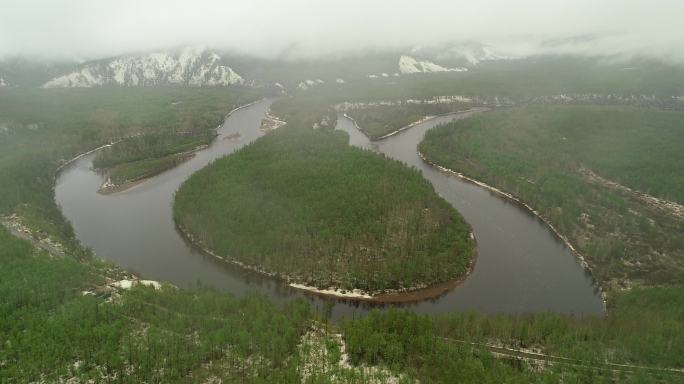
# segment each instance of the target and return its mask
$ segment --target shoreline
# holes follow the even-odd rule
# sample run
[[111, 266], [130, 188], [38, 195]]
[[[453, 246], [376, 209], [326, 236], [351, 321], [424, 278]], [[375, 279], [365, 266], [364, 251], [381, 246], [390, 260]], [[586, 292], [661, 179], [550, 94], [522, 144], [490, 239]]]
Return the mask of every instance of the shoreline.
[[485, 111], [489, 109], [485, 107], [472, 107], [467, 109], [458, 111], [449, 112], [441, 114], [433, 115], [428, 115], [421, 118], [420, 119], [400, 128], [383, 135], [377, 138], [372, 138], [366, 130], [360, 127], [356, 120], [350, 116], [345, 112], [343, 114], [344, 117], [352, 121], [355, 127], [367, 137], [369, 141], [374, 142], [381, 141], [385, 139], [393, 136], [415, 126], [439, 117], [479, 111]]
[[178, 156], [178, 161], [170, 167], [159, 171], [152, 174], [125, 181], [125, 182], [118, 184], [111, 183], [109, 178], [107, 178], [97, 191], [98, 194], [105, 195], [111, 195], [127, 191], [138, 185], [182, 164], [188, 161], [194, 157], [196, 152], [200, 151], [209, 147], [209, 144], [203, 144], [192, 150], [176, 154], [175, 156]]
[[418, 157], [427, 164], [446, 174], [457, 177], [503, 197], [525, 208], [528, 212], [532, 213], [535, 217], [545, 223], [555, 236], [567, 246], [578, 261], [581, 267], [590, 273], [600, 293], [605, 311], [607, 310], [607, 293], [603, 288], [599, 281], [594, 276], [593, 271], [586, 259], [575, 247], [570, 241], [567, 236], [563, 235], [550, 221], [531, 206], [516, 196], [510, 193], [497, 188], [479, 180], [472, 178], [454, 170], [437, 164], [431, 161], [419, 150], [417, 150]]
[[119, 184], [110, 184], [108, 179], [105, 181], [95, 193], [106, 196], [124, 192], [129, 190], [149, 180], [170, 169], [170, 168], [157, 173], [152, 175], [141, 177], [133, 180], [129, 180], [123, 183]]
[[266, 99], [263, 97], [259, 99], [258, 99], [247, 104], [241, 105], [237, 107], [236, 107], [227, 113], [224, 118], [224, 122], [216, 128], [220, 128], [225, 122], [225, 118], [226, 119], [235, 112], [239, 110], [256, 104]]
[[233, 266], [237, 266], [246, 271], [265, 277], [273, 279], [292, 289], [322, 297], [376, 304], [391, 304], [412, 303], [437, 298], [445, 294], [464, 282], [474, 269], [478, 257], [477, 246], [477, 241], [472, 230], [469, 234], [474, 243], [473, 253], [467, 269], [464, 273], [447, 281], [413, 289], [409, 288], [402, 290], [391, 290], [380, 292], [370, 292], [359, 289], [345, 290], [333, 287], [321, 288], [307, 285], [293, 281], [291, 277], [262, 269], [256, 266], [250, 265], [233, 258], [216, 254], [205, 246], [177, 222], [174, 217], [174, 224], [181, 236], [196, 248], [204, 253]]
[[[509, 193], [476, 179], [466, 176], [461, 173], [439, 165], [431, 161], [419, 150], [416, 152], [423, 162], [447, 174], [454, 176], [478, 186], [514, 202], [525, 208], [529, 212], [546, 224], [553, 234], [567, 246], [578, 261], [581, 267], [590, 273], [598, 290], [602, 300], [604, 312], [607, 310], [607, 293], [603, 288], [599, 281], [594, 277], [593, 271], [586, 259], [575, 247], [566, 236], [561, 233], [551, 222], [532, 207], [513, 194]], [[427, 116], [421, 119], [386, 135], [382, 138], [387, 138], [419, 124], [441, 116], [479, 111], [483, 112], [489, 109], [485, 107], [474, 107], [461, 111], [453, 112], [441, 115]], [[380, 141], [380, 139], [375, 140], [371, 139], [365, 131], [359, 127], [356, 121], [345, 113], [343, 115], [354, 123], [356, 128], [367, 136], [371, 142], [376, 141]]]
[[[54, 172], [53, 177], [53, 183], [52, 188], [54, 192], [54, 190], [56, 181], [59, 174], [65, 167], [83, 157], [91, 154], [97, 151], [105, 148], [110, 147], [120, 142], [126, 138], [122, 138], [115, 141], [105, 144], [99, 146], [76, 155], [76, 156], [58, 165]], [[225, 121], [230, 115], [239, 110], [256, 104], [266, 99], [263, 97], [247, 104], [241, 105], [234, 108], [226, 114], [222, 123], [218, 125], [216, 129], [221, 128]], [[142, 180], [145, 180], [157, 175], [154, 175]], [[213, 142], [215, 139], [211, 141]], [[192, 151], [193, 153], [196, 151]]]
[[281, 120], [277, 117], [273, 115], [269, 111], [265, 114], [260, 123], [259, 130], [264, 133], [268, 133], [286, 125], [287, 121]]
[[54, 173], [55, 177], [61, 172], [63, 168], [83, 157], [91, 154], [95, 152], [104, 148], [110, 147], [122, 140], [116, 140], [118, 141], [111, 142], [79, 154], [63, 163], [56, 168]]

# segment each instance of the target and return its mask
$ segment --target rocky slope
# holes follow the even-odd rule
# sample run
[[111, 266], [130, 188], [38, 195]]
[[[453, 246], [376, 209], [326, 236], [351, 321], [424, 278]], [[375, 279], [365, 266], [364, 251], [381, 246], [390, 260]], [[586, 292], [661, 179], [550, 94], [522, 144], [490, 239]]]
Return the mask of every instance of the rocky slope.
[[225, 86], [244, 83], [244, 79], [231, 68], [223, 64], [220, 56], [216, 53], [200, 48], [186, 48], [173, 53], [159, 52], [140, 55], [124, 56], [107, 60], [85, 63], [78, 69], [70, 73], [54, 78], [43, 84], [43, 88], [95, 87], [108, 85], [121, 86], [185, 85], [190, 86]]
[[402, 55], [399, 59], [398, 65], [399, 67], [399, 72], [402, 74], [429, 73], [442, 72], [458, 72], [467, 71], [467, 68], [460, 67], [452, 68], [445, 67], [426, 60], [418, 60], [411, 56], [407, 55]]
[[517, 59], [515, 57], [504, 54], [496, 48], [482, 43], [472, 42], [466, 42], [464, 43], [450, 43], [431, 46], [417, 46], [412, 48], [409, 54], [411, 56], [442, 63], [447, 63], [452, 66], [467, 67], [475, 67], [484, 62], [490, 61], [507, 60]]

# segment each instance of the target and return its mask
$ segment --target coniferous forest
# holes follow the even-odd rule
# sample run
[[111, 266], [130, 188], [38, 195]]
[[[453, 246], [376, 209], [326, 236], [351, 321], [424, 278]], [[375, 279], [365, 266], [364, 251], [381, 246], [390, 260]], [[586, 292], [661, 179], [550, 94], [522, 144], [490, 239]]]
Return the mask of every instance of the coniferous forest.
[[[331, 80], [305, 91], [290, 85], [286, 95], [260, 83], [227, 87], [100, 87], [80, 89], [42, 89], [10, 87], [0, 89], [0, 285], [0, 383], [47, 382], [180, 383], [671, 383], [684, 382], [684, 287], [682, 259], [684, 225], [676, 207], [682, 206], [682, 114], [676, 97], [683, 89], [675, 66], [663, 65], [634, 71], [558, 58], [483, 64], [479, 70], [389, 77]], [[478, 250], [469, 225], [416, 170], [374, 152], [350, 147], [347, 135], [334, 129], [337, 106], [346, 101], [402, 100], [464, 94], [477, 100], [512, 99], [516, 106], [487, 105], [491, 110], [429, 130], [418, 150], [431, 162], [487, 183], [519, 197], [546, 218], [587, 258], [592, 274], [606, 293], [606, 314], [597, 317], [549, 313], [505, 314], [450, 311], [440, 315], [418, 315], [412, 306], [374, 310], [337, 318], [332, 315], [335, 302], [285, 298], [274, 300], [260, 294], [223, 292], [199, 282], [191, 287], [178, 287], [111, 264], [81, 242], [55, 200], [55, 184], [61, 167], [78, 154], [115, 142], [95, 154], [93, 166], [118, 185], [164, 172], [216, 138], [216, 127], [231, 109], [277, 94], [269, 112], [288, 123], [228, 156], [220, 158], [188, 179], [177, 194], [172, 217], [194, 243], [215, 253], [296, 282], [318, 287], [374, 293], [422, 287], [467, 275]], [[369, 136], [376, 138], [422, 118], [479, 103], [432, 107], [364, 109], [352, 115]], [[624, 94], [578, 105], [559, 105], [551, 95]]]
[[466, 272], [473, 256], [473, 242], [469, 228], [457, 211], [436, 195], [431, 186], [418, 172], [379, 155], [347, 146], [347, 134], [337, 131], [304, 129], [289, 125], [196, 173], [176, 193], [174, 215], [177, 223], [195, 241], [214, 253], [284, 277], [287, 281], [323, 288], [334, 287], [346, 290], [360, 289], [368, 293], [419, 288], [457, 278]]

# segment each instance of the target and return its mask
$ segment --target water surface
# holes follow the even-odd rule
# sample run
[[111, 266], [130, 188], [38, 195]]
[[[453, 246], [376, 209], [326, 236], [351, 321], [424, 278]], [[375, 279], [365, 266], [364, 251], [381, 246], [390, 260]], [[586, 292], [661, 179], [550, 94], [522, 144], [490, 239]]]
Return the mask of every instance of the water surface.
[[[173, 194], [191, 174], [218, 158], [229, 154], [261, 136], [260, 121], [269, 108], [272, 100], [265, 100], [232, 113], [218, 131], [219, 135], [209, 148], [198, 152], [194, 158], [127, 191], [111, 195], [101, 195], [96, 192], [103, 181], [103, 177], [92, 169], [93, 154], [81, 158], [64, 168], [57, 180], [55, 194], [66, 218], [72, 222], [78, 240], [96, 252], [97, 256], [138, 273], [146, 278], [167, 281], [180, 287], [193, 288], [199, 283], [238, 295], [258, 290], [276, 302], [303, 296], [319, 305], [325, 300], [290, 288], [279, 282], [236, 268], [204, 254], [186, 242], [176, 229], [172, 217]], [[602, 314], [602, 302], [592, 279], [579, 265], [567, 247], [555, 237], [543, 223], [517, 206], [499, 198], [488, 191], [439, 172], [424, 164], [417, 156], [416, 147], [426, 131], [440, 122], [451, 120], [453, 116], [440, 118], [426, 122], [376, 144], [372, 144], [355, 128], [350, 120], [340, 116], [338, 128], [350, 133], [350, 144], [358, 146], [372, 148], [420, 169], [440, 195], [456, 207], [473, 227], [478, 243], [479, 256], [472, 275], [459, 287], [439, 298], [414, 304], [406, 305], [422, 313], [440, 313], [456, 310], [472, 310], [509, 313], [551, 311], [576, 314]], [[332, 313], [334, 318], [368, 311], [368, 304], [341, 301], [336, 303]], [[225, 136], [240, 133], [240, 140], [226, 140]], [[459, 114], [455, 118], [463, 118], [469, 114]]]

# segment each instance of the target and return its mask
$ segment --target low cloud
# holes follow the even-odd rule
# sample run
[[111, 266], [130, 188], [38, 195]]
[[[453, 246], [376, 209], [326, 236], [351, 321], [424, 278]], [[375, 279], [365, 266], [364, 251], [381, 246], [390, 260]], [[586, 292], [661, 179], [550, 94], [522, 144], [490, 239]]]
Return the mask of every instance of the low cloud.
[[512, 55], [527, 55], [537, 53], [575, 53], [617, 55], [646, 55], [684, 62], [684, 29], [680, 20], [684, 12], [684, 2], [673, 0], [640, 1], [630, 0], [524, 0], [454, 1], [432, 0], [415, 1], [359, 0], [334, 1], [274, 0], [216, 1], [206, 0], [181, 1], [165, 0], [70, 0], [66, 1], [0, 0], [3, 17], [0, 26], [0, 56], [27, 55], [48, 58], [73, 58], [92, 59], [125, 53], [199, 44], [265, 57], [306, 58], [321, 58], [374, 49], [396, 49], [418, 45], [433, 45], [454, 41], [475, 41], [488, 43]]

